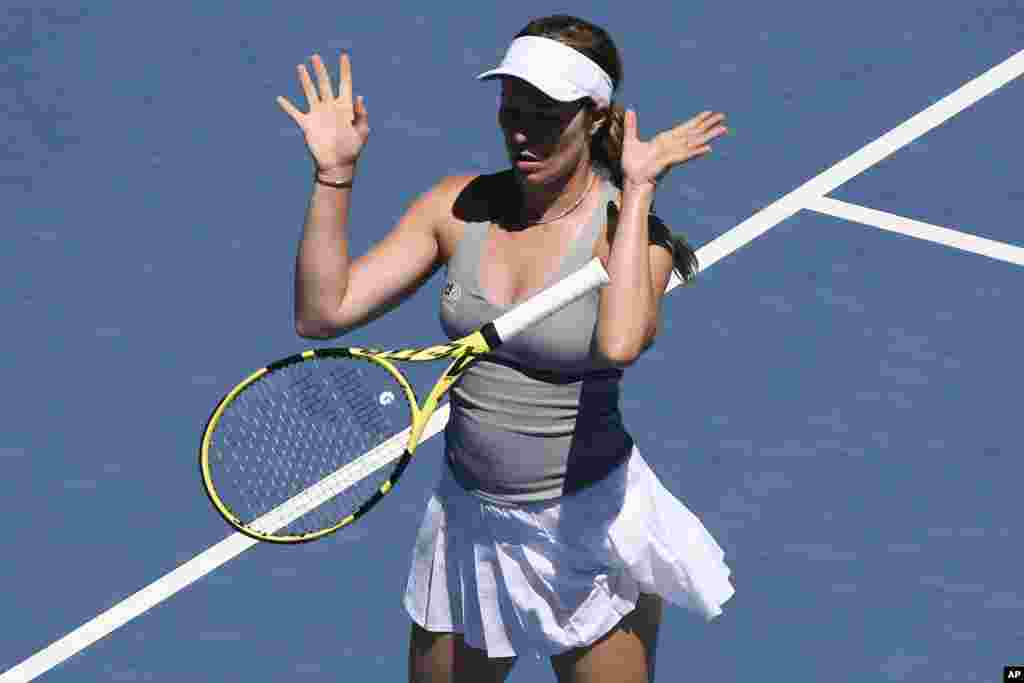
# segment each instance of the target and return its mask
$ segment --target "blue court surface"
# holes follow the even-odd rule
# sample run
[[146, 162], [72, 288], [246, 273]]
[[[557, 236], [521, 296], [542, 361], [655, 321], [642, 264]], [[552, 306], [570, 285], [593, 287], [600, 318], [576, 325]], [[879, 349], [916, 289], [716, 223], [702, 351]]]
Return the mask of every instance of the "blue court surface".
[[[623, 407], [626, 422], [654, 470], [723, 545], [737, 592], [713, 623], [668, 605], [657, 654], [659, 681], [997, 681], [1005, 665], [1024, 662], [1024, 517], [1021, 510], [1024, 251], [1021, 112], [1024, 108], [1024, 5], [1016, 0], [866, 2], [506, 3], [501, 6], [411, 3], [192, 2], [6, 3], [0, 14], [6, 67], [0, 74], [3, 121], [0, 204], [5, 230], [0, 316], [3, 322], [0, 514], [11, 522], [0, 565], [0, 681], [404, 681], [409, 624], [401, 603], [415, 530], [440, 467], [442, 438], [427, 441], [390, 499], [353, 529], [302, 547], [247, 546], [217, 517], [200, 487], [196, 456], [201, 428], [218, 397], [255, 367], [313, 344], [294, 335], [291, 310], [294, 255], [312, 182], [303, 138], [273, 100], [281, 94], [304, 106], [294, 66], [319, 51], [336, 75], [339, 50], [351, 52], [356, 93], [365, 96], [373, 132], [359, 170], [350, 230], [352, 251], [360, 254], [385, 233], [415, 197], [447, 173], [499, 171], [506, 162], [495, 118], [496, 84], [475, 81], [530, 18], [557, 12], [578, 14], [610, 29], [626, 63], [620, 101], [637, 110], [642, 138], [708, 109], [727, 113], [730, 130], [709, 156], [672, 171], [657, 193], [657, 213], [701, 250], [697, 284], [669, 292], [657, 344], [626, 373]], [[439, 341], [439, 275], [403, 306], [343, 341], [393, 347]], [[522, 658], [509, 681], [554, 681], [548, 662]]]

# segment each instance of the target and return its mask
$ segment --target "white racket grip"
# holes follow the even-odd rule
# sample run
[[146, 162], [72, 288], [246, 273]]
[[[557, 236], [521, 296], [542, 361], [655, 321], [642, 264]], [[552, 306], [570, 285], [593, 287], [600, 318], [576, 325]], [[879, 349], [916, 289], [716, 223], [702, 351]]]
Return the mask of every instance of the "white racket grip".
[[610, 282], [609, 275], [599, 259], [595, 257], [585, 266], [551, 286], [539, 292], [493, 321], [493, 326], [502, 342], [538, 321], [551, 315], [584, 295], [590, 291]]

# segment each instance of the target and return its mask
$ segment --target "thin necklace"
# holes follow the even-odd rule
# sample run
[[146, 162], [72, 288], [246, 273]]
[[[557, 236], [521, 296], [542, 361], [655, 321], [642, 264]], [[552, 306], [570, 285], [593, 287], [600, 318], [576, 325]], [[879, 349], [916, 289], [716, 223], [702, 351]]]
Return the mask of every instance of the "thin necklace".
[[586, 188], [575, 203], [562, 213], [552, 218], [538, 221], [528, 221], [523, 224], [527, 225], [541, 225], [550, 223], [558, 220], [570, 214], [580, 206], [594, 184], [597, 178], [597, 174], [594, 174]]

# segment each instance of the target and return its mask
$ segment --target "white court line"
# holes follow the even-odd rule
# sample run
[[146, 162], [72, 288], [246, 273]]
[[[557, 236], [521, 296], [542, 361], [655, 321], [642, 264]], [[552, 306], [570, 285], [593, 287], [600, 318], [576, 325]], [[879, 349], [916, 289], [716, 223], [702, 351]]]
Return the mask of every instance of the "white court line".
[[1024, 248], [911, 219], [901, 216], [825, 197], [809, 204], [806, 208], [825, 214], [948, 246], [1024, 266]]
[[[0, 676], [1, 683], [27, 683], [55, 666], [239, 555], [260, 541], [236, 532], [91, 620]], [[428, 422], [421, 439], [425, 440], [442, 430], [449, 417], [450, 405], [446, 403], [437, 409]], [[407, 439], [410, 427], [381, 444], [385, 448], [404, 434], [403, 445]], [[404, 452], [404, 447], [400, 449], [388, 449], [394, 460]]]
[[[760, 211], [698, 250], [697, 255], [702, 271], [737, 250], [834, 189], [987, 95], [1024, 73], [1024, 49], [863, 148]], [[235, 533], [52, 644], [1, 675], [0, 683], [27, 683], [90, 645], [243, 552], [257, 542], [239, 533]], [[437, 426], [429, 435], [436, 434], [447, 420], [449, 407], [447, 403], [434, 414]], [[673, 277], [665, 291], [673, 290], [680, 282]]]
[[703, 270], [748, 243], [777, 224], [818, 200], [877, 163], [1024, 73], [1024, 49], [959, 88], [950, 94], [768, 206], [706, 245], [697, 253]]

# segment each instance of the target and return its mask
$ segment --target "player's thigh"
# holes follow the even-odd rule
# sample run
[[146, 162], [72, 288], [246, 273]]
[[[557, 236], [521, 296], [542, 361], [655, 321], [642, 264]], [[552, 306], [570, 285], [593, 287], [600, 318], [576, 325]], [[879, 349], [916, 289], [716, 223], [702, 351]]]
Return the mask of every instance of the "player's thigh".
[[411, 631], [409, 657], [409, 683], [500, 683], [505, 681], [515, 662], [515, 658], [487, 658], [485, 651], [467, 646], [460, 634], [432, 632], [425, 630], [413, 621]]
[[552, 666], [560, 683], [647, 683], [654, 680], [655, 660], [658, 630], [661, 622], [663, 602], [659, 595], [641, 594], [635, 609], [624, 617], [609, 633], [591, 645], [575, 649], [551, 658]]

